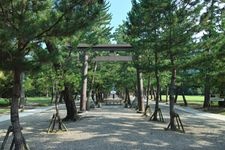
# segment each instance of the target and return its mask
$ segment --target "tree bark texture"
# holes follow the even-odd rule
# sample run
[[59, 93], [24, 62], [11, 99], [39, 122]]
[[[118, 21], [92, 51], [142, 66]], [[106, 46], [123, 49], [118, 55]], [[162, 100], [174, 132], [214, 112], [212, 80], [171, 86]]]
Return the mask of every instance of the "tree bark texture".
[[137, 70], [137, 85], [138, 91], [137, 95], [138, 101], [138, 110], [141, 112], [145, 111], [144, 110], [144, 105], [143, 90], [143, 81], [142, 74], [139, 69], [138, 67]]
[[20, 81], [21, 87], [20, 94], [19, 107], [22, 108], [24, 108], [22, 107], [26, 104], [25, 95], [25, 90], [23, 85], [24, 77], [25, 79], [25, 74], [26, 73], [22, 72], [20, 77]]
[[176, 69], [174, 66], [172, 69], [172, 73], [170, 87], [169, 92], [170, 90], [169, 94], [170, 92], [169, 100], [170, 98], [170, 118], [171, 130], [175, 130], [176, 129], [175, 120], [174, 121], [175, 117], [175, 111], [174, 107], [175, 101], [175, 96], [174, 98], [175, 94], [175, 92], [176, 86], [175, 88], [176, 76]]
[[129, 92], [129, 90], [126, 86], [125, 91], [125, 101], [126, 105], [131, 106], [131, 102]]
[[14, 75], [13, 92], [12, 98], [11, 111], [11, 122], [13, 129], [13, 133], [15, 145], [15, 150], [22, 150], [24, 146], [23, 143], [23, 141], [21, 129], [19, 118], [19, 110], [18, 112], [19, 106], [19, 100], [21, 92], [21, 76], [22, 70], [21, 72], [20, 68], [15, 68], [14, 71]]
[[63, 119], [66, 120], [76, 121], [78, 114], [77, 109], [75, 103], [75, 101], [73, 99], [71, 90], [71, 86], [67, 84], [66, 86], [65, 84], [64, 91], [64, 101], [66, 106], [67, 112], [67, 114], [65, 118]]
[[[157, 111], [159, 109], [159, 105], [160, 91], [160, 80], [158, 67], [156, 66], [158, 63], [158, 54], [159, 53], [155, 52], [155, 67], [156, 65], [155, 70], [156, 84], [157, 84], [156, 91], [155, 107], [155, 111]], [[157, 113], [154, 113], [154, 115], [153, 120], [157, 120]]]
[[205, 77], [204, 95], [204, 101], [203, 108], [206, 108], [210, 106], [210, 78], [207, 74]]
[[83, 65], [83, 69], [82, 73], [83, 71], [82, 80], [82, 87], [81, 94], [80, 107], [80, 111], [86, 111], [87, 99], [87, 81], [88, 65], [88, 56], [86, 52], [84, 52]]

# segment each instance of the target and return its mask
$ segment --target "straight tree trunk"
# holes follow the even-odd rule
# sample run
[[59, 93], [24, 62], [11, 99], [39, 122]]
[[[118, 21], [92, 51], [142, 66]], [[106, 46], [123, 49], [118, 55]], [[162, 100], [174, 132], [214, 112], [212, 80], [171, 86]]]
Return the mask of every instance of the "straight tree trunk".
[[144, 110], [144, 105], [143, 90], [143, 81], [142, 74], [137, 66], [137, 81], [138, 93], [137, 94], [138, 98], [137, 96], [138, 100], [138, 108], [139, 112], [143, 112]]
[[[155, 67], [155, 73], [157, 88], [156, 86], [156, 91], [155, 106], [155, 112], [159, 109], [159, 104], [160, 90], [160, 80], [158, 67]], [[155, 52], [155, 65], [158, 65], [158, 54], [159, 53]], [[153, 120], [158, 120], [157, 117], [157, 113], [155, 113], [154, 114]]]
[[129, 92], [129, 90], [126, 86], [125, 91], [125, 101], [128, 106], [132, 105], [131, 104], [131, 102]]
[[176, 114], [175, 111], [175, 107], [174, 109], [175, 101], [174, 103], [175, 99], [174, 100], [175, 91], [176, 75], [175, 58], [175, 57], [171, 49], [173, 40], [172, 37], [172, 19], [171, 14], [172, 16], [172, 9], [170, 4], [169, 9], [169, 20], [170, 24], [169, 31], [169, 38], [168, 45], [171, 65], [172, 66], [171, 71], [171, 80], [169, 89], [169, 93], [170, 107], [169, 106], [170, 112], [170, 126], [171, 130], [176, 130], [175, 119]]
[[19, 107], [22, 108], [23, 108], [26, 103], [25, 96], [25, 90], [23, 84], [24, 79], [25, 75], [24, 71], [23, 73], [22, 71], [20, 78], [20, 80], [21, 84], [20, 82], [21, 86], [20, 94]]
[[205, 81], [204, 94], [204, 101], [203, 108], [206, 108], [210, 106], [210, 78], [207, 74], [205, 77]]
[[23, 143], [23, 141], [21, 129], [19, 118], [19, 111], [18, 113], [19, 105], [19, 101], [21, 90], [21, 76], [22, 70], [21, 72], [20, 68], [15, 68], [14, 70], [14, 74], [13, 91], [11, 107], [11, 122], [13, 129], [13, 133], [15, 145], [15, 150], [22, 150], [24, 146]]
[[87, 99], [87, 81], [88, 65], [88, 56], [86, 52], [84, 52], [84, 55], [83, 62], [84, 60], [83, 64], [83, 68], [82, 83], [81, 97], [80, 104], [80, 111], [86, 111]]
[[179, 94], [179, 87], [176, 86], [175, 93], [174, 103], [177, 103], [177, 99]]
[[[175, 119], [175, 111], [174, 107], [175, 101], [174, 103], [175, 99], [174, 97], [175, 95], [175, 90], [176, 86], [175, 88], [176, 76], [176, 69], [174, 66], [172, 69], [172, 73], [170, 87], [169, 92], [170, 90], [169, 94], [170, 92], [169, 100], [170, 98], [170, 118], [171, 130], [176, 130]], [[173, 59], [172, 62], [173, 66], [174, 65], [173, 63]]]

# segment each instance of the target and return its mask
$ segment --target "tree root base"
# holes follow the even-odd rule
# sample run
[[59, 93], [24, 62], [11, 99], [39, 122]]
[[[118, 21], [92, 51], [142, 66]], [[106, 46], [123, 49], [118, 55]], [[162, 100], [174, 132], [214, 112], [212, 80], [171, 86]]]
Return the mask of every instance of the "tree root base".
[[[6, 135], [1, 146], [0, 150], [4, 150], [6, 144], [10, 133], [13, 133], [13, 127], [11, 126], [10, 125], [7, 131]], [[25, 150], [30, 150], [28, 145], [27, 145], [24, 137], [22, 133], [22, 139], [24, 147]], [[13, 149], [15, 145], [15, 141], [14, 136], [12, 142], [10, 146], [10, 150], [14, 150]], [[22, 131], [22, 128], [21, 129]]]
[[150, 116], [152, 114], [150, 105], [147, 105], [145, 108], [145, 110], [143, 114], [144, 117]]
[[[65, 125], [62, 121], [58, 113], [54, 114], [53, 115], [53, 116], [50, 122], [47, 132], [48, 133], [55, 131], [56, 132], [60, 130], [61, 131], [68, 131], [68, 130]], [[58, 122], [58, 128], [56, 131], [55, 128], [56, 122]]]
[[176, 126], [174, 127], [171, 126], [171, 121], [168, 125], [166, 129], [165, 127], [166, 132], [168, 130], [175, 131], [183, 133], [185, 133], [185, 131], [183, 125], [179, 116], [176, 112], [174, 115], [176, 122], [175, 122], [177, 126], [176, 128]]
[[[157, 109], [156, 109], [149, 119], [149, 121], [156, 121], [165, 122], [160, 108], [159, 108]], [[158, 115], [159, 119], [157, 117]]]

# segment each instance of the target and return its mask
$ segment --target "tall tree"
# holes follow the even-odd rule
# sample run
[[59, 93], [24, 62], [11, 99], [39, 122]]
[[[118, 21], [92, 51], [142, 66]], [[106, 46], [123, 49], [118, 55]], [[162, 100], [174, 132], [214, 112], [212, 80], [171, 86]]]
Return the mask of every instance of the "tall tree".
[[165, 49], [164, 49], [167, 54], [169, 61], [169, 67], [171, 71], [171, 78], [169, 90], [170, 96], [170, 122], [168, 127], [172, 130], [176, 130], [175, 119], [175, 117], [178, 117], [177, 113], [176, 113], [174, 108], [176, 85], [177, 72], [181, 69], [185, 63], [184, 59], [187, 55], [189, 52], [190, 45], [192, 44], [192, 38], [196, 24], [194, 22], [196, 18], [196, 3], [199, 1], [185, 1], [167, 0], [165, 4], [164, 10], [165, 10], [163, 14], [165, 18], [162, 28], [164, 31], [162, 35], [165, 43]]
[[223, 18], [224, 10], [223, 5], [224, 7], [224, 1], [218, 0], [210, 0], [208, 1], [204, 1], [200, 21], [200, 29], [203, 34], [199, 43], [198, 44], [200, 51], [200, 55], [197, 56], [195, 61], [199, 62], [198, 65], [201, 72], [202, 78], [204, 78], [204, 102], [203, 107], [209, 107], [210, 103], [210, 98], [211, 90], [213, 86], [215, 80], [220, 73], [221, 69], [221, 67], [218, 71], [218, 66], [222, 66], [222, 64], [221, 57], [217, 57], [219, 56], [223, 53], [222, 50], [224, 46], [224, 31], [221, 27]]

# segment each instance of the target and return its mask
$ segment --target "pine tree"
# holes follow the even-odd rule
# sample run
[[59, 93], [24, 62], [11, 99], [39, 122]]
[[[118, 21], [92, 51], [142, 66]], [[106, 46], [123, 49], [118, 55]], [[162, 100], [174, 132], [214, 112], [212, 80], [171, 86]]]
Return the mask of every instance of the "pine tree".
[[20, 77], [23, 71], [29, 69], [29, 68], [38, 64], [38, 62], [31, 58], [27, 58], [33, 55], [39, 55], [35, 52], [43, 52], [40, 54], [46, 53], [47, 55], [46, 49], [42, 47], [41, 43], [43, 39], [41, 38], [48, 36], [61, 36], [70, 34], [90, 24], [90, 20], [99, 13], [99, 5], [96, 0], [74, 1], [70, 0], [54, 1], [50, 0], [42, 1], [25, 0], [11, 1], [4, 0], [0, 2], [0, 45], [1, 47], [0, 52], [2, 60], [0, 65], [1, 69], [6, 70], [12, 70], [14, 74], [13, 92], [11, 108], [11, 116], [12, 130], [14, 134], [15, 149], [23, 149], [25, 143], [21, 130], [19, 119], [18, 108], [21, 86], [21, 82]]
[[[198, 54], [194, 61], [198, 62], [198, 69], [199, 67], [201, 73], [201, 77], [204, 78], [204, 102], [203, 107], [209, 107], [210, 103], [210, 100], [211, 90], [216, 79], [223, 71], [224, 74], [224, 67], [222, 59], [220, 56], [224, 55], [223, 49], [224, 47], [224, 32], [222, 28], [221, 29], [223, 17], [222, 14], [224, 13], [223, 2], [224, 1], [218, 0], [210, 0], [208, 1], [204, 1], [203, 6], [204, 6], [202, 12], [203, 12], [201, 16], [199, 25], [200, 30], [203, 34], [204, 35], [200, 38], [200, 42], [198, 43], [199, 55]], [[224, 89], [221, 86], [222, 90]]]

